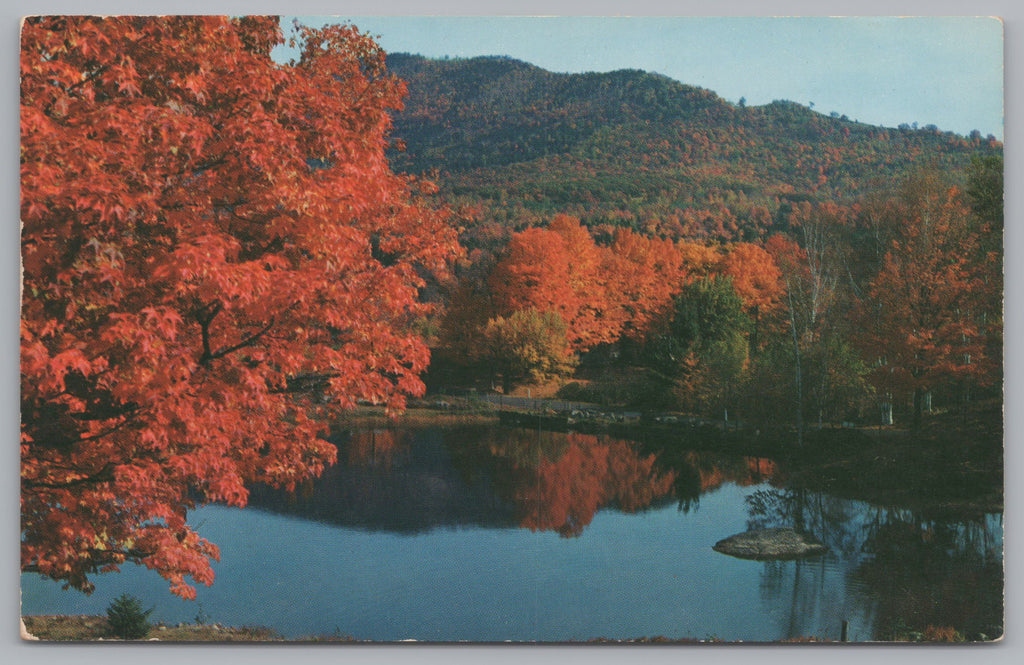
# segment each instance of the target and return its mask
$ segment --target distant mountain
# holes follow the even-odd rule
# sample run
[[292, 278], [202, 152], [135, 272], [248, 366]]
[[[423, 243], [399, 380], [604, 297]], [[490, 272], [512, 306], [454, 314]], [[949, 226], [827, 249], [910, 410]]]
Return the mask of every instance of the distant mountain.
[[481, 204], [488, 218], [515, 225], [535, 223], [555, 212], [569, 212], [592, 224], [628, 225], [667, 235], [728, 239], [755, 238], [783, 219], [794, 202], [808, 200], [848, 201], [890, 183], [917, 168], [928, 165], [959, 177], [973, 155], [1002, 152], [1002, 144], [976, 135], [965, 137], [933, 128], [884, 128], [819, 113], [793, 102], [779, 101], [760, 107], [733, 106], [710, 91], [688, 86], [661, 75], [634, 70], [605, 73], [558, 74], [506, 57], [439, 60], [395, 53], [387, 58], [390, 69], [407, 82], [409, 92], [404, 110], [396, 114], [394, 136], [404, 142], [407, 150], [391, 154], [395, 169], [417, 173], [434, 173], [445, 197], [455, 202]]

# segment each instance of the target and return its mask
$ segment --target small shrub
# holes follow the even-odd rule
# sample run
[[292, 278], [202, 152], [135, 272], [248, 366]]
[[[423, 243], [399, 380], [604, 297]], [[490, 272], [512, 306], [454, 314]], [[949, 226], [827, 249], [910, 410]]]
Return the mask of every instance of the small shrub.
[[127, 640], [141, 639], [147, 636], [150, 630], [150, 625], [148, 619], [154, 608], [143, 610], [139, 599], [129, 594], [125, 593], [113, 601], [106, 610], [110, 634], [115, 637]]
[[194, 619], [195, 625], [202, 626], [208, 624], [210, 621], [210, 617], [204, 610], [200, 602], [198, 605], [198, 612]]
[[963, 639], [953, 626], [947, 626], [937, 627], [929, 624], [925, 629], [924, 634], [924, 640], [938, 642], [952, 642], [963, 641]]

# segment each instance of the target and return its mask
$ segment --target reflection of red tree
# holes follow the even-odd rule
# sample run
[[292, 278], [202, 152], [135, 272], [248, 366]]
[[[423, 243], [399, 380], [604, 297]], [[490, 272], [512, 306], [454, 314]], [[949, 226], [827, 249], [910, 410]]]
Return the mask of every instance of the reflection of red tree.
[[590, 522], [598, 509], [607, 505], [614, 505], [627, 512], [643, 509], [656, 499], [668, 493], [675, 478], [675, 473], [664, 474], [655, 468], [655, 456], [639, 457], [630, 443], [574, 433], [567, 436], [565, 445], [554, 457], [541, 451], [530, 466], [516, 465], [513, 500], [521, 516], [520, 524], [532, 530], [553, 530], [566, 537], [578, 536]]
[[777, 465], [775, 461], [767, 458], [753, 457], [745, 457], [744, 459], [748, 467], [750, 484], [756, 484], [774, 477], [778, 471]]
[[397, 455], [409, 449], [409, 432], [398, 432], [387, 429], [373, 429], [373, 430], [353, 432], [346, 447], [348, 465], [354, 466], [374, 466], [390, 469]]
[[532, 530], [555, 530], [564, 536], [577, 536], [591, 521], [594, 514], [604, 499], [604, 479], [607, 475], [608, 465], [608, 446], [582, 446], [572, 441], [561, 457], [556, 460], [542, 459], [529, 480], [518, 488], [515, 497], [517, 506], [523, 513], [521, 525]]
[[642, 458], [637, 455], [630, 444], [620, 441], [612, 441], [609, 447], [609, 471], [606, 482], [608, 493], [608, 500], [625, 512], [633, 512], [646, 508], [652, 501], [669, 493], [675, 479], [675, 472], [662, 474], [655, 468], [656, 458], [653, 454]]
[[701, 481], [701, 492], [703, 493], [717, 489], [725, 482], [729, 480], [721, 468], [717, 466], [714, 466], [709, 469], [698, 469]]
[[754, 485], [769, 480], [778, 473], [777, 464], [772, 460], [767, 458], [753, 457], [743, 457], [732, 463], [726, 460], [712, 459], [693, 451], [686, 456], [687, 461], [697, 470], [700, 478], [700, 489], [702, 493], [717, 489], [726, 482], [731, 482], [742, 487]]

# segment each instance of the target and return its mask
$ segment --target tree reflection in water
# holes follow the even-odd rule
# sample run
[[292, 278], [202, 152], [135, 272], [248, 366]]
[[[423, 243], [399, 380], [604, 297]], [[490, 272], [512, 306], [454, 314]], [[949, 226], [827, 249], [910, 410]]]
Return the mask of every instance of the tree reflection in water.
[[910, 511], [874, 508], [870, 512], [862, 548], [867, 557], [851, 574], [868, 598], [875, 603], [874, 638], [882, 640], [905, 639], [909, 631], [926, 632], [929, 628], [954, 627], [964, 639], [995, 639], [1003, 634], [1002, 516], [983, 516], [959, 523], [940, 522]]
[[[838, 609], [853, 602], [868, 608], [870, 640], [908, 640], [916, 634], [935, 634], [937, 629], [952, 627], [962, 639], [993, 639], [1002, 635], [1002, 515], [935, 519], [913, 511], [878, 507], [795, 488], [775, 488], [758, 490], [748, 497], [749, 527], [790, 526], [813, 534], [830, 548], [826, 555], [813, 559], [788, 562], [765, 562], [762, 577], [762, 598], [771, 607], [784, 608], [788, 615], [788, 638], [823, 634], [822, 627], [800, 625], [801, 617], [816, 616], [817, 604]], [[843, 566], [848, 579], [846, 586], [856, 598], [841, 599], [825, 582], [828, 566]], [[839, 609], [827, 631], [833, 631], [845, 617]]]
[[658, 460], [661, 465], [672, 470], [675, 474], [675, 480], [672, 487], [680, 511], [687, 513], [698, 509], [701, 495], [714, 491], [727, 482], [746, 487], [781, 478], [775, 461], [766, 458], [727, 456], [691, 450], [664, 451], [658, 455]]
[[452, 527], [525, 528], [573, 537], [583, 534], [599, 510], [641, 511], [675, 502], [683, 514], [699, 509], [701, 498], [729, 484], [745, 488], [748, 528], [788, 526], [811, 532], [830, 549], [826, 555], [806, 560], [762, 563], [738, 562], [737, 566], [760, 566], [760, 611], [777, 627], [779, 638], [816, 637], [838, 639], [842, 621], [850, 618], [852, 640], [907, 638], [910, 632], [953, 628], [969, 639], [998, 637], [1002, 631], [1002, 527], [1000, 515], [958, 519], [879, 507], [786, 485], [785, 473], [772, 460], [649, 446], [602, 436], [480, 426], [418, 430], [387, 428], [351, 432], [338, 440], [339, 463], [293, 494], [253, 487], [251, 503], [256, 507], [359, 529], [414, 533]]
[[612, 507], [625, 512], [635, 512], [644, 509], [671, 491], [675, 477], [674, 471], [662, 471], [657, 467], [655, 454], [640, 456], [635, 443], [604, 437], [577, 433], [561, 434], [519, 430], [516, 436], [503, 436], [489, 444], [499, 472], [495, 478], [496, 491], [514, 504], [521, 526], [537, 531], [553, 530], [566, 537], [579, 536], [601, 507]]
[[390, 470], [397, 459], [408, 456], [410, 443], [413, 437], [411, 431], [380, 428], [352, 432], [344, 449], [348, 466], [360, 467], [380, 467]]
[[294, 514], [341, 525], [415, 533], [442, 526], [518, 526], [538, 531], [554, 531], [565, 537], [579, 536], [600, 509], [607, 507], [625, 512], [641, 511], [671, 493], [677, 472], [660, 468], [655, 454], [641, 453], [636, 443], [599, 436], [516, 429], [466, 427], [440, 431], [379, 428], [353, 431], [338, 440], [339, 462], [318, 480], [304, 483], [293, 494], [260, 486], [252, 488], [251, 505], [269, 510]]

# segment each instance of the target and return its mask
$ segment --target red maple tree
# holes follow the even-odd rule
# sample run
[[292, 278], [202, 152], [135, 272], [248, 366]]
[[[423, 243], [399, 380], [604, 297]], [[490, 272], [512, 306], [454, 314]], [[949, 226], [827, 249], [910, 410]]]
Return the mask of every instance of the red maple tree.
[[743, 302], [744, 308], [755, 317], [761, 312], [771, 310], [779, 305], [782, 290], [781, 273], [772, 255], [758, 245], [740, 242], [730, 246], [720, 265], [720, 273], [730, 277], [737, 294]]
[[689, 280], [690, 276], [682, 254], [670, 240], [653, 238], [635, 233], [628, 229], [617, 229], [610, 249], [612, 264], [609, 270], [614, 295], [621, 304], [624, 319], [623, 336], [639, 341], [644, 341], [656, 323], [663, 320], [671, 306], [672, 300]]
[[998, 359], [989, 356], [991, 328], [986, 320], [997, 315], [992, 291], [1001, 285], [991, 277], [999, 272], [990, 255], [981, 249], [986, 227], [978, 228], [958, 188], [945, 186], [936, 174], [927, 174], [907, 182], [889, 207], [894, 220], [892, 236], [877, 274], [868, 284], [860, 315], [863, 327], [859, 337], [866, 354], [875, 354], [872, 377], [881, 393], [911, 393], [913, 427], [920, 428], [925, 393], [943, 387], [964, 400], [971, 385], [990, 385], [998, 380]]
[[782, 299], [783, 287], [783, 279], [782, 274], [772, 255], [760, 246], [741, 242], [731, 246], [723, 258], [720, 267], [721, 273], [731, 278], [734, 287], [752, 321], [751, 348], [756, 351], [763, 343], [763, 321], [779, 308]]
[[615, 299], [610, 285], [612, 277], [610, 273], [611, 255], [607, 249], [598, 246], [589, 232], [577, 219], [567, 215], [555, 215], [547, 228], [530, 228], [513, 235], [505, 249], [505, 253], [490, 275], [489, 284], [499, 313], [506, 314], [528, 309], [558, 314], [567, 325], [568, 339], [574, 351], [584, 351], [601, 344], [615, 341], [619, 336], [623, 320], [622, 311]]
[[420, 183], [392, 173], [385, 158], [391, 110], [399, 108], [405, 86], [386, 71], [382, 49], [348, 25], [301, 32], [301, 57], [285, 66], [274, 62], [269, 51], [283, 39], [275, 17], [40, 17], [24, 22], [21, 54], [21, 192], [23, 287], [21, 338], [22, 420], [21, 452], [22, 566], [89, 592], [89, 575], [133, 561], [160, 572], [179, 596], [195, 597], [187, 578], [210, 585], [218, 550], [187, 525], [187, 510], [205, 502], [244, 506], [250, 481], [288, 487], [332, 464], [337, 451], [323, 439], [325, 414], [363, 399], [398, 407], [424, 390], [419, 375], [428, 363], [428, 348], [409, 325], [426, 310], [417, 297], [426, 271], [442, 269], [458, 246], [443, 214], [420, 203]]

